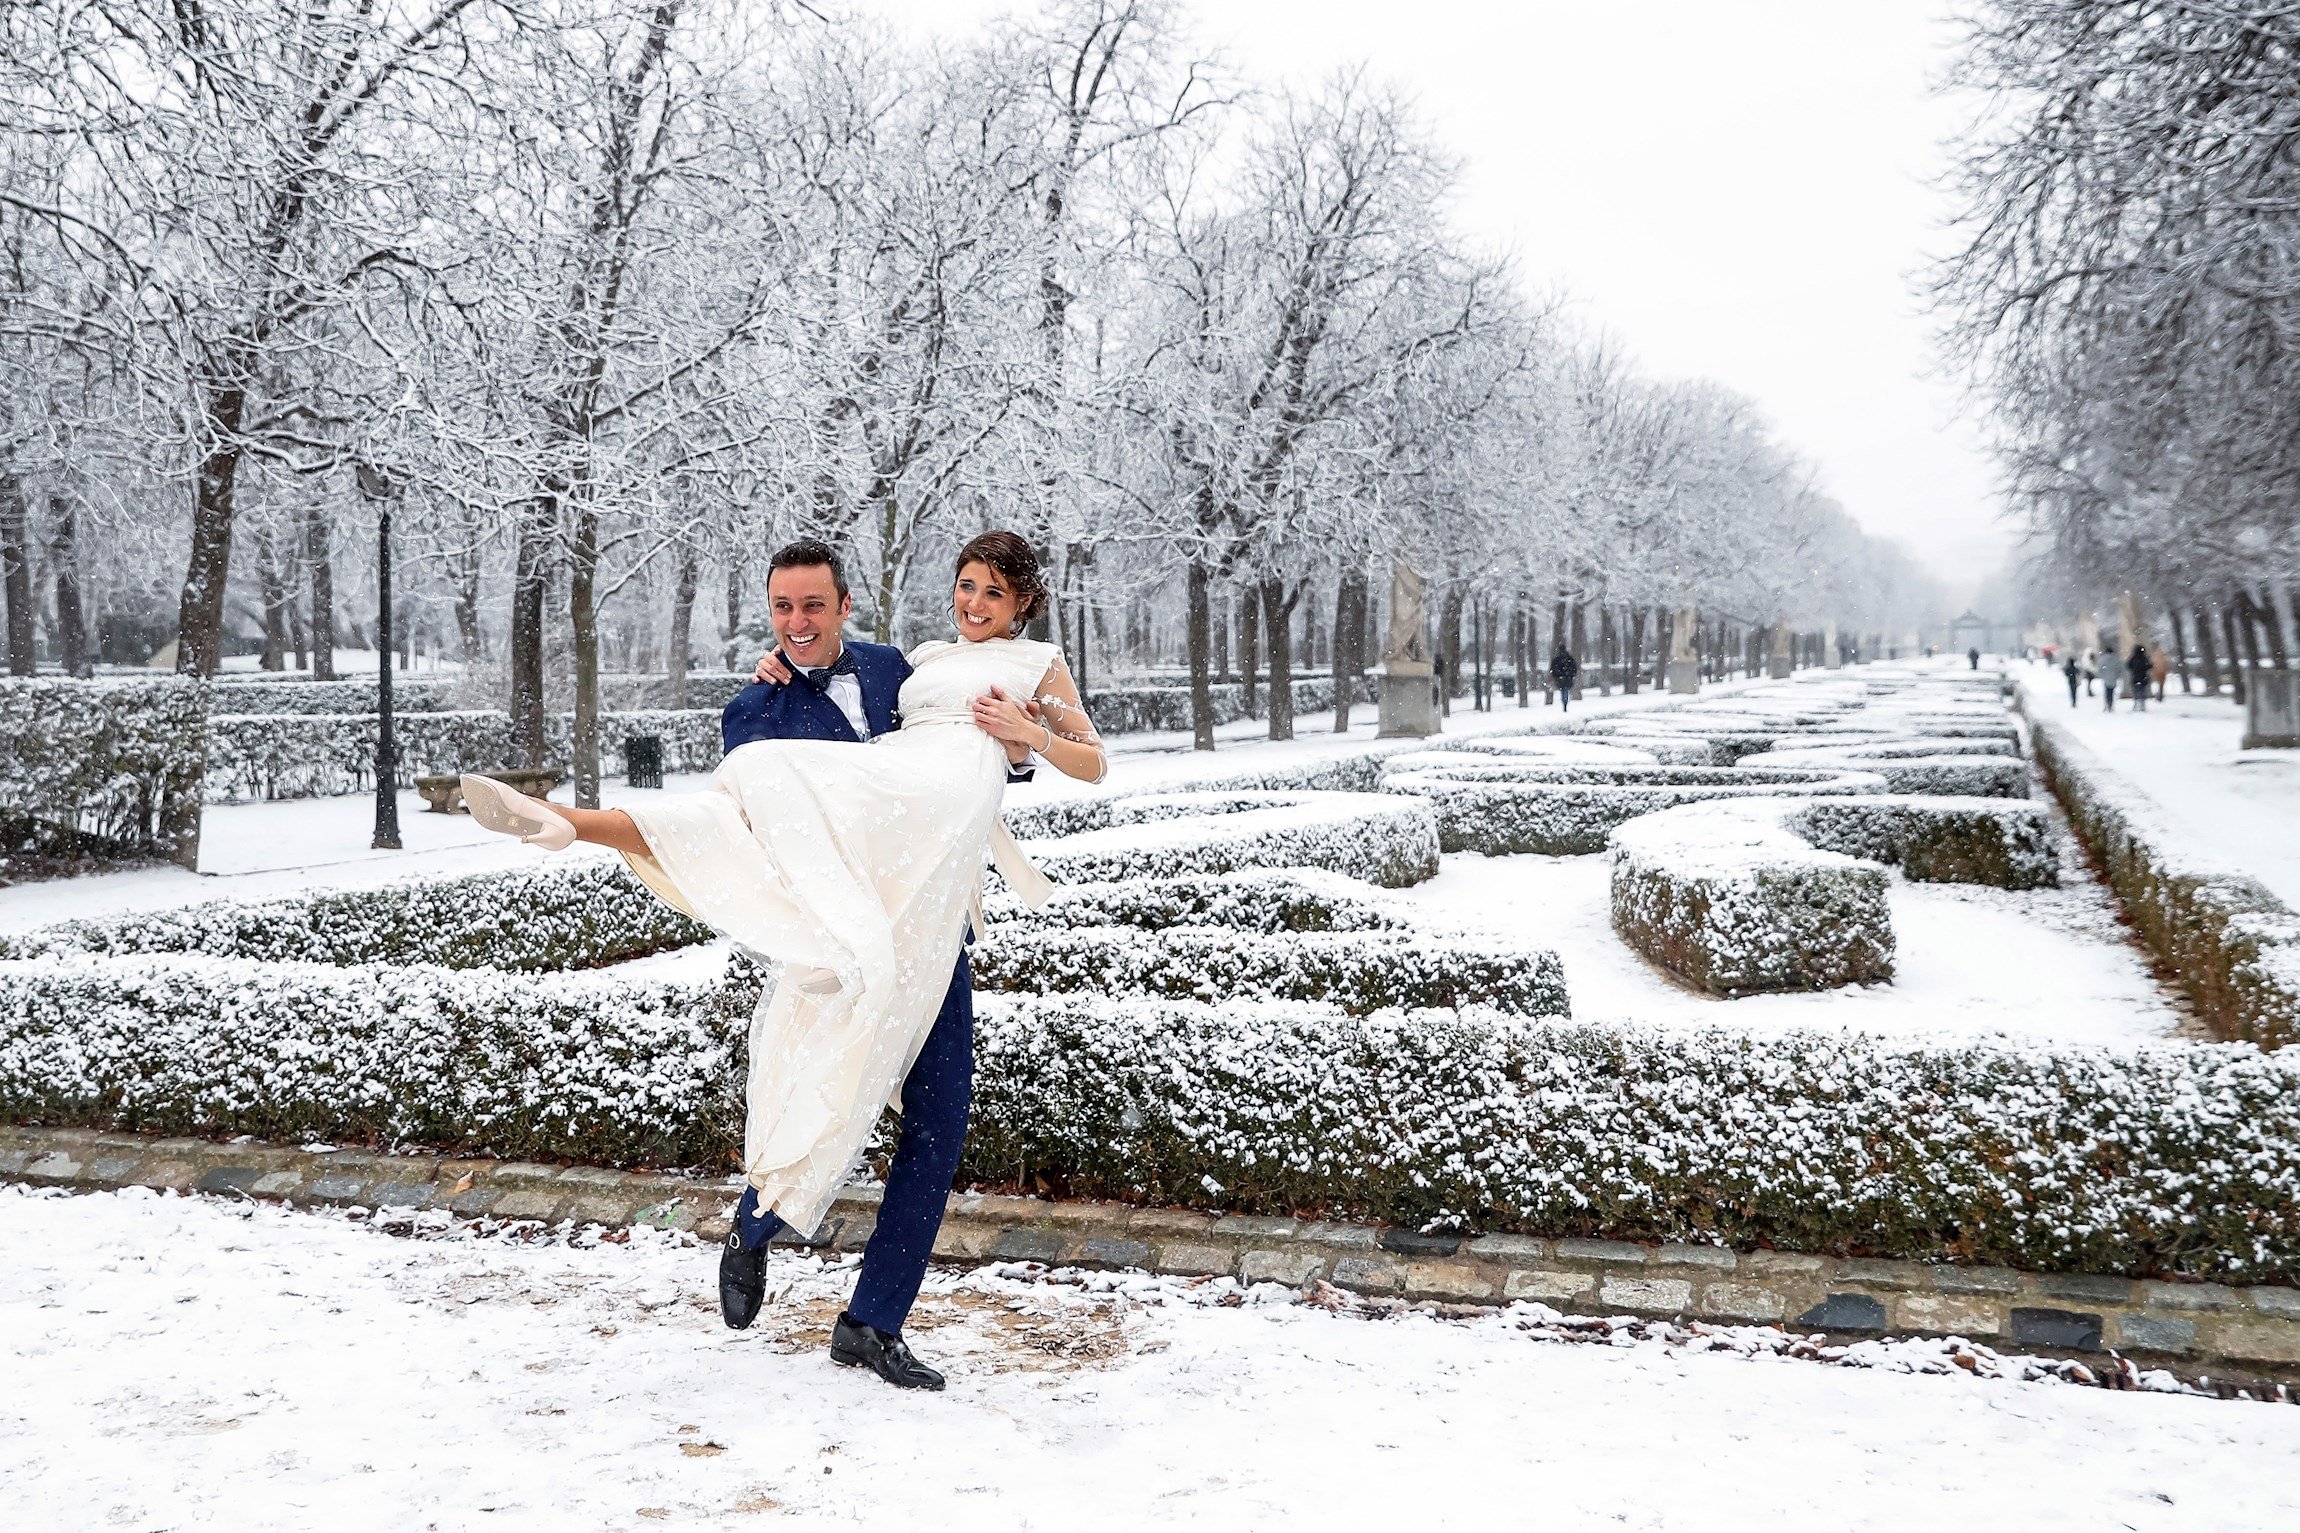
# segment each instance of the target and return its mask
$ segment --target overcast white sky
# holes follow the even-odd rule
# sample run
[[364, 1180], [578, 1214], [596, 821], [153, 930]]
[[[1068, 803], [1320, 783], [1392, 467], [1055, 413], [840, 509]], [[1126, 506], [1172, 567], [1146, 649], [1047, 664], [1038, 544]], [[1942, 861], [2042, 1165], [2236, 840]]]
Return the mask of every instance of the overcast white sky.
[[[1995, 571], [2009, 550], [1989, 467], [1954, 380], [1942, 375], [1910, 281], [1928, 250], [1938, 249], [1948, 202], [1935, 183], [1960, 108], [1928, 91], [1945, 60], [1947, 0], [1513, 0], [1235, 0], [1197, 6], [1198, 30], [1248, 79], [1313, 81], [1337, 66], [1364, 60], [1415, 94], [1438, 138], [1466, 163], [1458, 219], [1465, 231], [1513, 250], [1531, 284], [1559, 283], [1657, 376], [1711, 376], [1760, 402], [1785, 440], [1818, 463], [1825, 486], [1868, 528], [1897, 538], [1963, 589]], [[1014, 6], [991, 0], [856, 0], [906, 26], [952, 36]]]

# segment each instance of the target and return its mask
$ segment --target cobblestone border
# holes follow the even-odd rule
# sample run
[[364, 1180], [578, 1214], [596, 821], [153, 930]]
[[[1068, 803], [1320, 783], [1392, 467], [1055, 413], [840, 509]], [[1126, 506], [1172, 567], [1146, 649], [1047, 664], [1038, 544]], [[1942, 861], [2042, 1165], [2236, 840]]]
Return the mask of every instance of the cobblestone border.
[[[954, 1263], [1020, 1260], [1305, 1285], [1318, 1279], [1364, 1294], [1482, 1305], [1532, 1299], [1569, 1313], [1775, 1323], [1843, 1335], [1959, 1335], [2004, 1347], [2067, 1354], [2112, 1349], [2170, 1361], [2185, 1371], [2230, 1364], [2282, 1378], [2300, 1377], [2300, 1288], [2162, 1282], [1676, 1245], [1513, 1236], [1428, 1236], [1401, 1229], [991, 1195], [954, 1194], [934, 1255]], [[143, 1187], [334, 1206], [445, 1208], [461, 1215], [681, 1229], [713, 1241], [724, 1236], [737, 1186], [676, 1175], [411, 1155], [387, 1155], [0, 1125], [0, 1180], [90, 1190]], [[839, 1196], [815, 1240], [790, 1243], [859, 1252], [875, 1223], [876, 1191], [850, 1188]]]

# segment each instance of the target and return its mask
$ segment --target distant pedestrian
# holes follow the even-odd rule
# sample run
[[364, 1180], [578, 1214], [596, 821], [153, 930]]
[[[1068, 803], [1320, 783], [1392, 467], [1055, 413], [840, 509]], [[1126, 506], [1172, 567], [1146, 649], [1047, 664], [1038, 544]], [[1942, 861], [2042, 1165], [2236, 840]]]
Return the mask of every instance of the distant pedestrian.
[[1971, 669], [1977, 671], [1981, 656], [1981, 652], [1975, 646], [1968, 650], [1968, 662]]
[[2094, 695], [2094, 684], [2100, 673], [2101, 656], [2098, 650], [2088, 647], [2084, 652], [2083, 660], [2086, 696]]
[[2067, 684], [2071, 707], [2076, 708], [2079, 700], [2079, 686], [2083, 673], [2077, 654], [2072, 650], [2065, 656], [2061, 668]]
[[2150, 656], [2144, 645], [2137, 643], [2124, 663], [2131, 693], [2133, 711], [2145, 711], [2152, 678], [2153, 666]]
[[2104, 711], [2112, 711], [2117, 688], [2122, 678], [2123, 672], [2113, 652], [2104, 650], [2097, 655], [2096, 663], [2097, 677], [2104, 703]]
[[1566, 711], [1580, 668], [1578, 661], [1562, 644], [1554, 653], [1549, 666], [1549, 673], [1558, 693], [1561, 712]]
[[2156, 700], [2162, 702], [2165, 697], [2165, 688], [2170, 669], [2170, 662], [2166, 651], [2161, 648], [2152, 655], [2150, 675], [2153, 682]]

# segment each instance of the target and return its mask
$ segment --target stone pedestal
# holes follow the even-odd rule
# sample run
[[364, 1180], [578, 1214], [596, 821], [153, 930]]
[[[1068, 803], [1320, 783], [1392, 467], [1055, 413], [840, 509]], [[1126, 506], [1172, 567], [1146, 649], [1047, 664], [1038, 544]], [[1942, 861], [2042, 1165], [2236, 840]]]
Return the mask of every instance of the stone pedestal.
[[1844, 647], [1841, 643], [1835, 622], [1827, 624], [1823, 643], [1825, 668], [1834, 670], [1844, 668], [1845, 662]]
[[2247, 677], [2246, 728], [2242, 743], [2244, 749], [2300, 749], [2300, 672], [2262, 670]]
[[1697, 647], [1698, 627], [1696, 610], [1688, 607], [1677, 610], [1672, 625], [1672, 641], [1667, 672], [1668, 691], [1674, 695], [1692, 695], [1698, 693], [1700, 685], [1700, 667]]
[[1426, 662], [1401, 662], [1382, 667], [1379, 683], [1379, 738], [1422, 738], [1438, 733], [1441, 729], [1432, 667]]
[[1776, 623], [1772, 628], [1768, 672], [1771, 679], [1789, 679], [1794, 673], [1794, 656], [1791, 631], [1785, 619]]

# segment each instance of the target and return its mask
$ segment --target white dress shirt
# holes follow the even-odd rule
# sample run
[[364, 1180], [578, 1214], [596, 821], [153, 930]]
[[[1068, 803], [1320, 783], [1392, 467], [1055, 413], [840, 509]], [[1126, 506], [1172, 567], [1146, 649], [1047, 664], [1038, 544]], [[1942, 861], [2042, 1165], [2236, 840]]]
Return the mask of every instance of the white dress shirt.
[[[853, 671], [830, 677], [827, 693], [830, 698], [849, 722], [859, 740], [867, 742], [873, 738], [868, 722], [858, 678]], [[826, 667], [802, 668], [809, 681], [816, 681]]]

